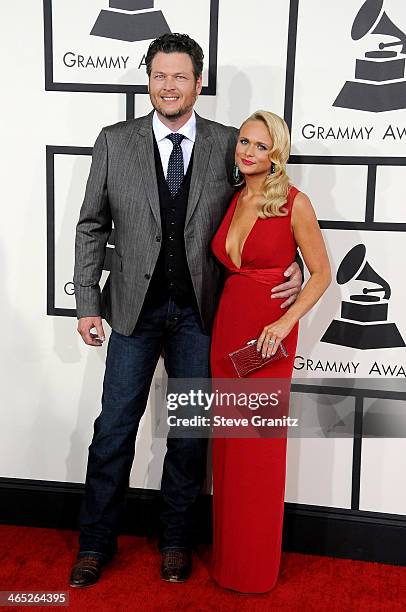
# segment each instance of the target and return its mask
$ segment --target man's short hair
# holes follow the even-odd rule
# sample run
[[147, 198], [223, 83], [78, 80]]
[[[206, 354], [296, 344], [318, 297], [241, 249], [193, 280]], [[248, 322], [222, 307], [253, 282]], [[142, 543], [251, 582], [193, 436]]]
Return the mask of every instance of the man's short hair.
[[195, 79], [197, 79], [202, 75], [203, 67], [203, 61], [204, 55], [202, 49], [198, 43], [186, 34], [170, 33], [169, 34], [165, 34], [152, 41], [148, 49], [145, 60], [148, 76], [150, 76], [152, 68], [152, 61], [156, 54], [160, 52], [167, 53], [186, 53], [191, 58]]

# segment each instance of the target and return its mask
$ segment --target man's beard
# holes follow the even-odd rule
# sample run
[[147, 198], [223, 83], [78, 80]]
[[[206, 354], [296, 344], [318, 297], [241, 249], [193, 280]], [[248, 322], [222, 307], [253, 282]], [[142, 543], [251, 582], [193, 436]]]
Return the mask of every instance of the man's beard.
[[156, 108], [154, 109], [156, 110], [163, 116], [169, 120], [176, 120], [178, 119], [189, 112], [192, 107], [191, 106], [189, 107], [181, 107], [178, 111], [170, 113], [169, 113], [162, 109]]
[[196, 101], [197, 97], [196, 96], [192, 103], [186, 106], [181, 106], [178, 110], [171, 112], [170, 110], [169, 112], [164, 109], [160, 107], [158, 103], [151, 99], [152, 104], [155, 110], [161, 114], [164, 117], [170, 121], [172, 120], [174, 121], [178, 119], [188, 113], [192, 110]]

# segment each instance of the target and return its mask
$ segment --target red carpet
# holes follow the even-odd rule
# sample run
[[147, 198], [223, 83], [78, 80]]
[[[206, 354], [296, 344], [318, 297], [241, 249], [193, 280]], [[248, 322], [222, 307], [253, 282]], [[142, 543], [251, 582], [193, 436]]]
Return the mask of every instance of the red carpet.
[[[76, 555], [77, 532], [13, 526], [0, 526], [0, 590], [70, 591], [70, 603], [68, 611], [120, 611], [128, 610], [159, 611], [221, 611], [226, 610], [306, 612], [310, 611], [345, 612], [406, 611], [406, 568], [380, 564], [289, 553], [283, 553], [279, 583], [273, 591], [264, 595], [243, 595], [221, 589], [213, 583], [208, 573], [209, 550], [205, 547], [199, 555], [194, 557], [194, 571], [190, 580], [182, 585], [162, 582], [159, 577], [159, 555], [154, 541], [128, 536], [120, 537], [120, 554], [104, 572], [100, 582], [92, 587], [80, 590], [66, 587], [71, 564]], [[50, 607], [39, 606], [30, 609], [50, 610]], [[9, 610], [26, 610], [30, 608], [19, 606]]]

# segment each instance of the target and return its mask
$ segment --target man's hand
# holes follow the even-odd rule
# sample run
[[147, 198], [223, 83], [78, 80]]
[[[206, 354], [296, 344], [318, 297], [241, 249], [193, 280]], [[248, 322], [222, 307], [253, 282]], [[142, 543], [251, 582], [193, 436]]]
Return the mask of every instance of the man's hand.
[[285, 308], [291, 305], [296, 299], [301, 290], [302, 280], [302, 274], [299, 265], [294, 261], [284, 272], [284, 276], [289, 277], [289, 281], [272, 288], [271, 293], [271, 298], [288, 298], [281, 304], [281, 308]]
[[[105, 339], [105, 336], [102, 323], [102, 318], [99, 316], [95, 316], [91, 317], [83, 317], [79, 319], [78, 324], [77, 330], [81, 336], [85, 344], [92, 346], [102, 346]], [[91, 333], [92, 329], [96, 329], [97, 334]]]

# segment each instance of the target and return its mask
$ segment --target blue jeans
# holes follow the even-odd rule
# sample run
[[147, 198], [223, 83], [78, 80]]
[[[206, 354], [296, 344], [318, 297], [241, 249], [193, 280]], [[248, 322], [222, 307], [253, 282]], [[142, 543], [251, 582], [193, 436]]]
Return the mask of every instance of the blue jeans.
[[[81, 555], [91, 553], [110, 558], [116, 552], [119, 523], [124, 511], [125, 501], [134, 454], [135, 441], [140, 420], [145, 410], [153, 374], [163, 346], [165, 367], [169, 378], [209, 378], [210, 337], [202, 331], [199, 314], [193, 307], [179, 307], [171, 300], [156, 308], [143, 308], [136, 326], [131, 336], [124, 336], [112, 330], [108, 347], [102, 399], [102, 409], [94, 424], [94, 432], [89, 452], [84, 496], [79, 517], [80, 532], [79, 543]], [[160, 535], [159, 546], [161, 550], [173, 548], [191, 548], [194, 524], [194, 506], [205, 477], [207, 442], [205, 438], [182, 438], [168, 437], [161, 484]]]

